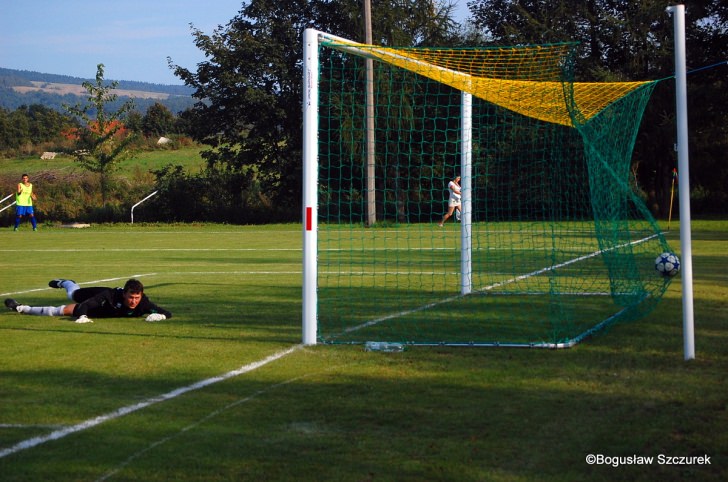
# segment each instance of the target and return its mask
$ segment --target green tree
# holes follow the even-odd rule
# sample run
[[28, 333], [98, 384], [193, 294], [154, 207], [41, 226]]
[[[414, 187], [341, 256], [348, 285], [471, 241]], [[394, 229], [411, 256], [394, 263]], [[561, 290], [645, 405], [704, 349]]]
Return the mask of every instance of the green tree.
[[133, 135], [127, 135], [122, 121], [127, 113], [134, 108], [133, 100], [128, 100], [115, 111], [106, 113], [105, 107], [116, 100], [117, 96], [113, 91], [117, 85], [117, 81], [105, 86], [104, 79], [104, 65], [98, 63], [95, 84], [87, 81], [82, 84], [89, 96], [86, 105], [77, 104], [73, 106], [64, 105], [67, 111], [78, 118], [82, 123], [79, 133], [78, 149], [74, 152], [77, 162], [88, 171], [99, 174], [101, 186], [103, 204], [106, 206], [112, 172], [117, 169], [120, 162], [131, 154], [130, 146], [133, 141]]
[[30, 142], [30, 128], [27, 116], [20, 110], [9, 112], [4, 109], [0, 109], [0, 148], [4, 151], [10, 149], [16, 149], [20, 147], [24, 144]]
[[56, 139], [65, 129], [77, 126], [77, 122], [70, 117], [54, 109], [39, 104], [35, 104], [27, 107], [24, 106], [18, 109], [23, 109], [25, 114], [29, 120], [30, 136], [33, 143], [36, 144]]
[[[245, 3], [237, 16], [210, 35], [193, 28], [194, 42], [208, 60], [198, 64], [196, 72], [170, 63], [176, 75], [195, 90], [194, 97], [199, 101], [194, 108], [194, 115], [187, 116], [194, 124], [192, 131], [195, 139], [213, 148], [203, 153], [209, 165], [209, 174], [229, 181], [225, 201], [235, 206], [249, 206], [257, 198], [258, 208], [270, 211], [270, 206], [277, 207], [282, 218], [295, 219], [300, 215], [302, 138], [302, 33], [306, 27], [314, 27], [334, 34], [361, 40], [364, 32], [360, 2], [355, 0], [253, 0]], [[456, 38], [450, 31], [457, 25], [451, 20], [452, 6], [439, 7], [431, 0], [403, 0], [395, 3], [383, 0], [372, 2], [374, 41], [394, 45], [443, 44], [456, 42]]]
[[[577, 81], [593, 81], [648, 80], [669, 78], [674, 72], [673, 49], [673, 20], [665, 11], [665, 2], [661, 0], [645, 0], [637, 2], [626, 0], [472, 0], [468, 2], [474, 25], [485, 33], [489, 41], [503, 45], [548, 43], [566, 41], [580, 41], [576, 69]], [[691, 185], [700, 202], [692, 204], [694, 211], [718, 210], [728, 213], [728, 195], [724, 192], [728, 180], [728, 169], [721, 160], [728, 147], [728, 111], [724, 108], [728, 103], [725, 67], [690, 76], [689, 91]], [[658, 85], [648, 106], [636, 144], [633, 159], [633, 170], [640, 186], [646, 193], [651, 208], [656, 215], [666, 217], [668, 212], [672, 171], [677, 164], [673, 146], [676, 138], [674, 113], [675, 107], [674, 82], [670, 81]], [[688, 65], [693, 68], [711, 64], [728, 57], [728, 10], [722, 0], [702, 0], [690, 4], [686, 11], [687, 51]]]
[[175, 120], [174, 116], [167, 107], [160, 103], [157, 102], [148, 108], [145, 115], [142, 120], [142, 130], [146, 136], [157, 136], [168, 135], [174, 131], [175, 124]]
[[126, 127], [130, 130], [136, 134], [142, 134], [143, 130], [142, 126], [143, 124], [143, 115], [137, 110], [133, 110], [126, 115], [125, 122]]

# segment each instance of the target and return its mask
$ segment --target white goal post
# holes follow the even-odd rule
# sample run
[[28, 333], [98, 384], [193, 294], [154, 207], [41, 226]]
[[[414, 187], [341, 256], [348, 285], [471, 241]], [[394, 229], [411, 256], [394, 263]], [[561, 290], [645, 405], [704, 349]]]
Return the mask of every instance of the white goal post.
[[[303, 94], [303, 261], [302, 343], [306, 345], [315, 345], [317, 341], [317, 241], [318, 202], [317, 197], [319, 154], [318, 138], [319, 68], [319, 42], [324, 39], [333, 40], [354, 44], [353, 41], [308, 28], [304, 31]], [[471, 264], [472, 248], [471, 224], [472, 202], [471, 180], [472, 176], [472, 95], [462, 91], [461, 112], [462, 117], [461, 184], [462, 201], [461, 244], [461, 294], [466, 295], [472, 292], [472, 268]], [[367, 55], [353, 45], [350, 50], [358, 51], [362, 55]]]

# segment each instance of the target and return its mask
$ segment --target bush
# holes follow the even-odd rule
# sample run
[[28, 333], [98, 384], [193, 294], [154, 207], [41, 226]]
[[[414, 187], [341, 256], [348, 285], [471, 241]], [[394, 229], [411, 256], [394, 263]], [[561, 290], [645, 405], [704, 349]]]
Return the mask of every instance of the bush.
[[[131, 207], [154, 189], [154, 180], [148, 176], [135, 176], [133, 180], [112, 176], [109, 188], [107, 203], [103, 204], [100, 186], [100, 175], [88, 172], [69, 174], [56, 171], [38, 171], [33, 174], [33, 183], [43, 186], [42, 194], [35, 204], [36, 216], [39, 222], [59, 222], [63, 223], [74, 222], [128, 222]], [[0, 223], [6, 226], [12, 224], [15, 211], [13, 207], [4, 211]], [[0, 176], [0, 185], [16, 185], [18, 180], [14, 177]]]

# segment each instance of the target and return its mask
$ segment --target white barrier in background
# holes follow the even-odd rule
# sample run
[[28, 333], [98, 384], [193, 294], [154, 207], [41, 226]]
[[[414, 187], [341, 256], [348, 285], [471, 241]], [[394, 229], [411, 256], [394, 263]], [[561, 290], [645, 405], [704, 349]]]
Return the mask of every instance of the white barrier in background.
[[[0, 209], [0, 213], [1, 212], [7, 209], [16, 204], [16, 202], [14, 201], [10, 204]], [[11, 194], [0, 200], [0, 204], [15, 195], [16, 194]]]
[[158, 193], [158, 191], [154, 191], [154, 192], [150, 194], [134, 205], [132, 206], [131, 211], [131, 224], [135, 223], [134, 222], [134, 209], [141, 204]]

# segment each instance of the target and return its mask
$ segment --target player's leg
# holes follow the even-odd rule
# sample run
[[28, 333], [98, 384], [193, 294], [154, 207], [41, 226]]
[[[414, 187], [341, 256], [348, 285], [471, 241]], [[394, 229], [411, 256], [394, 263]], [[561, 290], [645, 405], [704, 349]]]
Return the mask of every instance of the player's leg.
[[22, 207], [17, 207], [16, 210], [16, 214], [14, 226], [14, 231], [17, 231], [22, 220], [23, 214], [24, 211]]
[[439, 224], [438, 224], [441, 228], [447, 220], [448, 219], [452, 216], [454, 210], [454, 206], [449, 206], [448, 209], [447, 213], [443, 216], [443, 218]]
[[70, 300], [74, 300], [74, 293], [81, 288], [75, 281], [68, 279], [56, 279], [49, 281], [48, 285], [52, 288], [62, 288], [66, 290], [67, 294], [67, 298]]
[[7, 308], [13, 311], [24, 314], [39, 316], [67, 316], [72, 314], [74, 305], [64, 305], [56, 307], [50, 306], [36, 306], [22, 305], [15, 300], [8, 298], [4, 303]]

